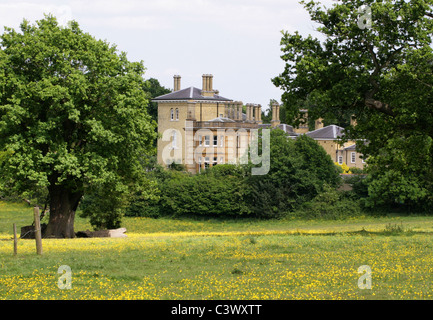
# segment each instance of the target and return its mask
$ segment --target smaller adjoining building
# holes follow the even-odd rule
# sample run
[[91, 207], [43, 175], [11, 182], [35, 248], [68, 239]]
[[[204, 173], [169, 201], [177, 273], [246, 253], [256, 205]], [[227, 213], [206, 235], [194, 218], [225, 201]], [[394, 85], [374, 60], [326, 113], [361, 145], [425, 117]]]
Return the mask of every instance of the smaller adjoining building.
[[363, 169], [365, 164], [363, 157], [363, 155], [356, 150], [356, 143], [352, 141], [347, 142], [342, 144], [338, 143], [340, 138], [344, 137], [344, 128], [336, 125], [330, 125], [325, 127], [321, 127], [313, 131], [310, 131], [304, 134], [310, 137], [317, 141], [325, 150], [331, 157], [333, 161], [339, 163], [340, 165], [344, 163], [348, 166]]

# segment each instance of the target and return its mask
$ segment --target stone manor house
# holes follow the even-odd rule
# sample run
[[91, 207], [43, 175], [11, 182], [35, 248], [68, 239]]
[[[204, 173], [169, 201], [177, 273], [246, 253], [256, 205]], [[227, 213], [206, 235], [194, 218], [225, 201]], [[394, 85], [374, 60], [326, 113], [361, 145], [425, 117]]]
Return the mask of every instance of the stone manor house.
[[158, 103], [158, 132], [162, 135], [157, 144], [157, 159], [159, 164], [165, 166], [175, 163], [183, 164], [189, 172], [196, 173], [209, 167], [221, 164], [238, 162], [247, 151], [255, 132], [261, 128], [279, 128], [287, 133], [290, 138], [295, 138], [299, 135], [305, 134], [316, 140], [326, 151], [331, 157], [334, 162], [345, 163], [350, 167], [363, 168], [364, 162], [361, 154], [357, 153], [355, 143], [350, 141], [342, 145], [338, 144], [337, 139], [344, 134], [344, 129], [334, 125], [324, 127], [320, 118], [316, 123], [315, 131], [308, 131], [308, 127], [302, 126], [296, 128], [280, 122], [279, 115], [280, 106], [276, 103], [272, 105], [272, 119], [270, 124], [263, 124], [262, 117], [262, 105], [237, 101], [221, 96], [218, 90], [213, 89], [213, 74], [203, 74], [201, 89], [193, 86], [181, 89], [181, 78], [178, 74], [174, 76], [174, 87], [173, 92], [157, 97], [151, 100]]

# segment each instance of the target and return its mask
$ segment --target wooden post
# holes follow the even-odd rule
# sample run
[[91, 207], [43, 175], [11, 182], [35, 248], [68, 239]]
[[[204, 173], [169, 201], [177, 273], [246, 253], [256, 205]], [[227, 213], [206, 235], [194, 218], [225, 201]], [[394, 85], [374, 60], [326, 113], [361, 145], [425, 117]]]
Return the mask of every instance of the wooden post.
[[17, 232], [16, 225], [14, 222], [13, 226], [14, 240], [14, 255], [17, 255]]
[[41, 231], [40, 220], [39, 207], [34, 207], [34, 218], [35, 232], [35, 236], [36, 244], [37, 254], [41, 255], [42, 253], [42, 248]]

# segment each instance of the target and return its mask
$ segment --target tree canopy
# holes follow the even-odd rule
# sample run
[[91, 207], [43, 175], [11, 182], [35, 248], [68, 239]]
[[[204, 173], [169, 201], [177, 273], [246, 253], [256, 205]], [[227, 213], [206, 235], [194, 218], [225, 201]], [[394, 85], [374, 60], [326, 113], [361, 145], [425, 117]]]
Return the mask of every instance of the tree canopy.
[[156, 135], [155, 128], [156, 124], [147, 113], [146, 107], [148, 103], [143, 76], [145, 69], [142, 62], [129, 62], [125, 52], [118, 52], [116, 46], [95, 38], [81, 30], [77, 22], [71, 22], [68, 27], [61, 27], [54, 16], [48, 16], [32, 25], [25, 19], [20, 26], [20, 32], [8, 27], [0, 38], [0, 151], [8, 153], [0, 163], [1, 178], [8, 187], [18, 191], [34, 188], [48, 188], [50, 204], [50, 216], [45, 236], [60, 237], [74, 237], [73, 221], [76, 209], [84, 193], [93, 188], [105, 187], [107, 191], [123, 192], [133, 184], [142, 164], [139, 160], [151, 150]]
[[[312, 20], [320, 26], [316, 29], [321, 35], [321, 39], [283, 31], [281, 42], [282, 58], [286, 64], [283, 72], [273, 79], [273, 83], [284, 90], [282, 98], [287, 115], [293, 121], [299, 117], [299, 104], [306, 103], [309, 107], [309, 115], [316, 118], [332, 114], [354, 115], [356, 126], [347, 126], [345, 138], [358, 140], [358, 148], [368, 160], [371, 175], [382, 187], [372, 186], [369, 191], [375, 201], [392, 201], [419, 203], [432, 200], [433, 160], [432, 140], [433, 136], [433, 53], [432, 49], [433, 15], [433, 0], [382, 0], [347, 0], [327, 8], [316, 1], [302, 1]], [[383, 196], [382, 190], [388, 190], [387, 197]]]

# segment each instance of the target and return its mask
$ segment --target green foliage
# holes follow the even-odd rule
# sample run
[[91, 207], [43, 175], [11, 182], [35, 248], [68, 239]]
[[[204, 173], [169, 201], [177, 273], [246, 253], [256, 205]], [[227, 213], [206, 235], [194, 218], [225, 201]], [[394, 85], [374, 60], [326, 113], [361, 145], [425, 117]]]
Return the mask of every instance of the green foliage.
[[343, 193], [336, 191], [334, 188], [326, 187], [324, 191], [316, 196], [313, 200], [305, 203], [297, 210], [289, 215], [291, 217], [310, 219], [325, 219], [336, 220], [359, 216], [363, 213], [362, 212], [359, 200], [356, 200], [345, 197]]
[[339, 184], [340, 178], [331, 159], [322, 148], [312, 139], [306, 136], [302, 136], [295, 140], [290, 139], [282, 130], [278, 129], [271, 130], [270, 151], [270, 170], [268, 174], [261, 176], [251, 176], [247, 177], [247, 183], [249, 190], [247, 201], [250, 204], [251, 210], [255, 215], [263, 217], [277, 217], [288, 211], [293, 211], [303, 203], [312, 199], [320, 193], [323, 189], [326, 183], [335, 187]]
[[244, 178], [249, 174], [248, 169], [246, 166], [242, 166], [231, 164], [219, 164], [221, 165], [214, 166], [208, 169], [201, 174], [209, 175], [220, 178], [229, 177], [236, 177], [240, 179]]
[[349, 170], [352, 174], [363, 174], [364, 172], [365, 171], [361, 168], [355, 167], [350, 167]]
[[[171, 90], [160, 85], [159, 81], [155, 78], [151, 78], [145, 81], [145, 85], [143, 89], [146, 94], [148, 94], [149, 99], [151, 99], [171, 92]], [[152, 102], [150, 101], [149, 103], [148, 112], [154, 121], [158, 121], [158, 107], [156, 102]]]
[[251, 212], [244, 200], [244, 196], [246, 188], [244, 181], [235, 176], [227, 175], [223, 176], [210, 174], [198, 174], [193, 176], [188, 176], [182, 179], [172, 179], [161, 186], [162, 192], [161, 201], [166, 213], [174, 215], [197, 215], [218, 217], [223, 216], [232, 216], [247, 215]]
[[340, 184], [340, 178], [334, 169], [333, 161], [330, 156], [326, 153], [325, 149], [318, 144], [315, 140], [310, 137], [306, 135], [300, 135], [295, 141], [295, 152], [299, 153], [302, 157], [304, 163], [303, 168], [312, 172], [317, 178], [319, 180], [323, 181], [323, 182], [335, 187]]
[[158, 197], [150, 200], [141, 200], [139, 196], [134, 198], [126, 211], [127, 216], [142, 216], [159, 217], [165, 215], [172, 215], [176, 216], [191, 215], [221, 217], [250, 216], [268, 218], [280, 217], [288, 211], [293, 211], [302, 204], [314, 198], [328, 186], [337, 187], [340, 183], [340, 178], [331, 159], [322, 148], [312, 139], [306, 136], [302, 137], [297, 140], [291, 140], [281, 129], [275, 129], [271, 131], [270, 150], [270, 170], [266, 175], [256, 176], [251, 174], [252, 164], [244, 165], [223, 164], [212, 167], [199, 174], [194, 175], [174, 169], [168, 170], [156, 165], [148, 174], [148, 178], [156, 183]]
[[366, 200], [366, 206], [372, 208], [385, 205], [390, 206], [400, 204], [413, 209], [418, 208], [431, 211], [432, 196], [430, 191], [425, 186], [424, 181], [420, 180], [418, 176], [414, 175], [404, 175], [402, 172], [391, 169], [377, 175], [372, 176], [369, 180], [368, 189], [368, 197]]
[[[299, 102], [304, 102], [312, 118], [329, 118], [329, 114], [337, 114], [340, 120], [349, 115], [354, 115], [358, 125], [346, 127], [345, 139], [359, 140], [359, 151], [368, 157], [369, 175], [369, 198], [367, 202], [373, 205], [396, 205], [424, 207], [431, 207], [433, 195], [433, 153], [433, 116], [431, 109], [433, 78], [432, 68], [433, 60], [432, 38], [433, 30], [433, 0], [402, 1], [348, 0], [326, 7], [316, 1], [302, 1], [312, 20], [320, 26], [316, 29], [324, 36], [323, 42], [311, 36], [304, 37], [297, 32], [291, 34], [284, 31], [281, 41], [282, 59], [286, 64], [283, 72], [273, 79], [273, 83], [284, 91], [282, 98], [287, 117], [294, 121], [299, 117]], [[362, 29], [357, 25], [361, 14], [358, 10], [362, 5], [370, 6], [372, 22], [371, 28]]]
[[[97, 40], [80, 29], [77, 22], [73, 22], [67, 27], [61, 27], [53, 16], [48, 16], [32, 25], [25, 20], [20, 26], [20, 33], [8, 27], [0, 38], [0, 149], [10, 154], [0, 162], [1, 178], [16, 194], [45, 187], [50, 191], [51, 208], [50, 215], [69, 218], [72, 213], [56, 212], [57, 208], [76, 208], [82, 195], [107, 185], [117, 185], [125, 192], [137, 180], [142, 168], [141, 159], [147, 154], [154, 152], [153, 144], [157, 135], [155, 131], [156, 124], [145, 110], [148, 102], [143, 76], [145, 69], [142, 62], [129, 62], [124, 52], [118, 52], [117, 48], [105, 41]], [[73, 203], [61, 206], [54, 202], [63, 201], [51, 195], [53, 189], [62, 190], [59, 194]]]
[[107, 193], [107, 189], [101, 189], [85, 196], [82, 201], [81, 206], [82, 211], [80, 215], [83, 218], [89, 218], [90, 223], [95, 230], [110, 229], [115, 229], [120, 227], [124, 210], [126, 206], [125, 196], [122, 194], [117, 194]]

